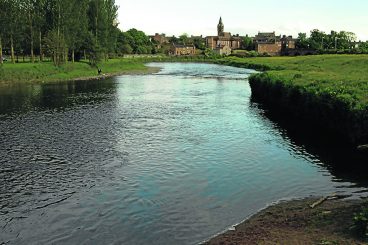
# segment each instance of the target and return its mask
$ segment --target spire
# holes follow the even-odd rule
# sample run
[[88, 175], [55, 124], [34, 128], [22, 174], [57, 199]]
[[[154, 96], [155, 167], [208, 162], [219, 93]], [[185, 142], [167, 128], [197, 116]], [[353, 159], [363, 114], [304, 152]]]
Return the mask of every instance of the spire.
[[223, 36], [224, 30], [224, 25], [222, 21], [222, 17], [220, 17], [219, 23], [217, 27], [218, 32], [218, 36]]

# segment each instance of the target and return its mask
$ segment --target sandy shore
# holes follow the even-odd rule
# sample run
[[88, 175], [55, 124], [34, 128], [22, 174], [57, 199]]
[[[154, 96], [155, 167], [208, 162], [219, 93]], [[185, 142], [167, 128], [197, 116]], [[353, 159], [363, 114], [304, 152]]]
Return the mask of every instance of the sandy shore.
[[358, 238], [351, 228], [353, 224], [353, 214], [361, 211], [362, 206], [368, 206], [368, 200], [328, 200], [313, 208], [310, 205], [317, 202], [319, 198], [309, 198], [309, 199], [289, 201], [290, 202], [283, 202], [267, 208], [230, 230], [211, 239], [203, 244], [220, 245], [259, 244], [319, 244], [323, 245], [332, 244], [368, 244], [368, 243]]

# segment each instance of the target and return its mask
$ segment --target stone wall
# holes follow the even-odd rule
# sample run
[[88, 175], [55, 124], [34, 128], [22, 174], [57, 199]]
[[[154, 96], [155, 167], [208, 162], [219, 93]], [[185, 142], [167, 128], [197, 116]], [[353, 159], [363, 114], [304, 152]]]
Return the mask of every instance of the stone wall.
[[277, 42], [275, 43], [268, 43], [256, 44], [256, 51], [261, 54], [266, 53], [270, 54], [271, 55], [280, 55], [281, 53], [282, 45], [281, 47], [281, 42]]
[[172, 55], [178, 55], [176, 56], [187, 55], [194, 55], [196, 54], [196, 50], [194, 46], [188, 46], [186, 47], [172, 47], [171, 52]]

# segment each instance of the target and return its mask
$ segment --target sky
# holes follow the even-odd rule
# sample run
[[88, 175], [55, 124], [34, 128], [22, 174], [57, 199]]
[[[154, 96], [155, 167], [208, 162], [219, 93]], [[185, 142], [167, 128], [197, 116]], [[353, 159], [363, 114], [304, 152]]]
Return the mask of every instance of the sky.
[[299, 32], [309, 33], [314, 28], [328, 33], [332, 30], [339, 31], [349, 31], [354, 32], [359, 40], [368, 40], [368, 0], [362, 0], [279, 0], [229, 0], [225, 1], [207, 0], [186, 0], [182, 1], [168, 0], [114, 0], [119, 7], [119, 16], [120, 28], [124, 31], [133, 28], [144, 31], [148, 36], [157, 33], [164, 33], [168, 36], [174, 35], [178, 36], [184, 33], [191, 35], [217, 35], [217, 24], [221, 15], [227, 33], [254, 36], [257, 32], [270, 32], [274, 31], [279, 35], [292, 35], [296, 37]]

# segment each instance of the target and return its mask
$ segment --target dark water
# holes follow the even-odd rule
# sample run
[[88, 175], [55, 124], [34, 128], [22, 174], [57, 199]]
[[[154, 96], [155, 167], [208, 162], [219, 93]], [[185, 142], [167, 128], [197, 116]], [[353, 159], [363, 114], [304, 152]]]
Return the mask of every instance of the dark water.
[[258, 210], [278, 200], [328, 194], [335, 192], [359, 197], [367, 196], [367, 184], [364, 178], [355, 178], [354, 162], [350, 162], [342, 172], [333, 167], [334, 156], [330, 158], [322, 157], [333, 153], [320, 154], [285, 131], [283, 124], [273, 121], [262, 106], [250, 100], [251, 93], [246, 78], [252, 71], [236, 68], [202, 64], [150, 64], [164, 68], [158, 75], [116, 77], [102, 82], [72, 82], [53, 85], [43, 85], [0, 87], [0, 244], [194, 244], [204, 240], [253, 214]]

